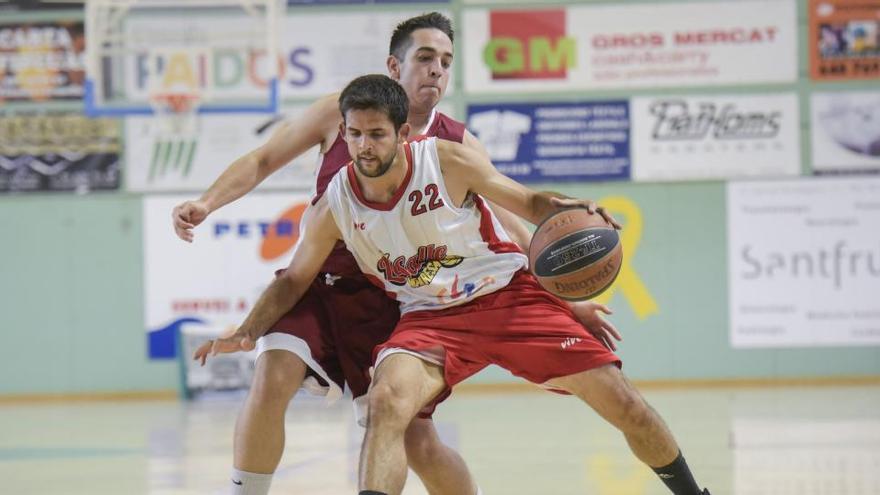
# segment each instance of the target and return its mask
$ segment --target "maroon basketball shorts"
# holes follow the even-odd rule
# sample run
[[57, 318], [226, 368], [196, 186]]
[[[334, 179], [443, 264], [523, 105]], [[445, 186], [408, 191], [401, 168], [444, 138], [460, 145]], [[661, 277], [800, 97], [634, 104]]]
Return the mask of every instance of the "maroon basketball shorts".
[[586, 330], [576, 319], [566, 304], [542, 288], [532, 274], [520, 271], [504, 288], [463, 305], [443, 310], [424, 310], [404, 314], [390, 339], [377, 348], [377, 366], [386, 356], [400, 352], [414, 354], [427, 361], [443, 366], [446, 388], [419, 416], [424, 416], [449, 395], [452, 387], [491, 364], [499, 365], [515, 375], [542, 386], [553, 379], [592, 369], [611, 363], [621, 366], [620, 359]]
[[258, 355], [269, 350], [284, 350], [294, 353], [304, 361], [308, 367], [304, 388], [320, 395], [327, 395], [329, 399], [340, 396], [346, 383], [363, 410], [370, 379], [370, 370], [374, 348], [387, 340], [399, 320], [399, 304], [361, 275], [334, 277], [322, 273], [313, 282], [296, 306], [281, 318], [257, 343]]

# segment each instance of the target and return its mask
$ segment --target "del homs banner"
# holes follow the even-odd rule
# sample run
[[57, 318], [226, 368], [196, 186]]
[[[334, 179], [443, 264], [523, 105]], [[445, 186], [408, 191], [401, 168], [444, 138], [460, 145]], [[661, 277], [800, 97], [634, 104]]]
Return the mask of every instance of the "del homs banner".
[[762, 83], [793, 83], [797, 77], [797, 21], [795, 0], [747, 1], [582, 5], [514, 10], [466, 9], [463, 18], [464, 43], [459, 45], [465, 60], [465, 89], [471, 93], [608, 89]]
[[801, 168], [799, 137], [800, 125], [797, 96], [793, 93], [776, 94], [637, 97], [632, 99], [632, 127], [633, 179], [642, 181], [665, 180], [689, 180], [768, 176], [798, 176]]
[[727, 185], [730, 340], [734, 348], [763, 347], [785, 348], [804, 347], [880, 345], [880, 308], [877, 304], [880, 284], [880, 178], [811, 178], [791, 181], [733, 182]]
[[249, 195], [215, 212], [201, 225], [196, 228], [192, 245], [177, 238], [172, 227], [171, 214], [173, 207], [190, 196], [146, 196], [143, 201], [144, 277], [145, 289], [144, 314], [150, 359], [170, 359], [177, 355], [177, 335], [184, 326], [220, 328], [240, 323], [274, 276], [274, 271], [289, 265], [292, 247], [299, 237], [299, 223], [308, 201], [307, 195], [287, 193], [259, 193]]

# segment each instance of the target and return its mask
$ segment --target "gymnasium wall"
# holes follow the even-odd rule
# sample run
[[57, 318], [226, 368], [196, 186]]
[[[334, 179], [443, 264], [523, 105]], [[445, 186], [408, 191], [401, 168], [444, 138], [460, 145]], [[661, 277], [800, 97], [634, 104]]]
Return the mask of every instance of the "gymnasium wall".
[[[553, 176], [556, 161], [541, 170], [537, 151], [518, 149], [515, 159], [498, 149], [499, 160], [532, 187], [600, 200], [623, 222], [627, 265], [615, 289], [601, 299], [616, 311], [611, 319], [625, 337], [620, 353], [629, 376], [642, 380], [715, 380], [880, 376], [880, 219], [877, 151], [847, 155], [830, 145], [813, 146], [822, 133], [813, 116], [834, 93], [864, 99], [866, 132], [877, 130], [880, 71], [877, 47], [862, 48], [863, 73], [854, 72], [851, 60], [824, 74], [812, 74], [809, 2], [789, 0], [746, 2], [703, 0], [660, 4], [681, 10], [656, 9], [656, 16], [709, 6], [720, 13], [732, 4], [751, 6], [750, 17], [793, 9], [790, 26], [775, 26], [776, 19], [751, 34], [764, 40], [730, 42], [730, 48], [704, 47], [718, 64], [713, 75], [694, 70], [680, 82], [662, 71], [612, 82], [578, 64], [552, 72], [536, 80], [507, 67], [507, 83], [487, 72], [483, 35], [493, 2], [338, 6], [289, 6], [292, 26], [320, 26], [319, 19], [338, 19], [358, 25], [357, 16], [376, 15], [375, 54], [384, 51], [388, 20], [435, 8], [452, 13], [458, 28], [455, 80], [442, 108], [463, 121], [482, 113], [530, 115], [536, 123], [542, 109], [624, 111], [625, 139], [606, 143], [589, 164], [600, 167], [586, 174], [583, 168]], [[150, 169], [150, 120], [132, 117], [95, 124], [81, 121], [82, 98], [62, 92], [37, 98], [7, 95], [0, 108], [0, 143], [6, 174], [0, 194], [0, 336], [0, 395], [69, 394], [177, 389], [179, 378], [175, 331], [188, 324], [219, 326], [236, 321], [274, 270], [287, 264], [288, 250], [269, 257], [253, 254], [271, 241], [260, 235], [260, 225], [278, 218], [293, 218], [308, 192], [308, 159], [301, 162], [238, 209], [218, 212], [190, 246], [172, 239], [169, 205], [196, 196], [231, 160], [267, 137], [253, 131], [266, 116], [236, 116], [241, 136], [205, 119], [205, 138], [186, 177], [176, 168]], [[771, 145], [760, 144], [761, 133], [730, 142], [731, 150], [714, 149], [725, 143], [692, 133], [678, 145], [644, 141], [662, 131], [645, 108], [666, 98], [686, 102], [693, 109], [706, 102], [739, 109], [758, 119], [770, 120]], [[11, 158], [34, 155], [51, 168], [58, 146], [33, 137], [62, 135], [71, 127], [98, 143], [77, 166], [96, 171], [88, 184], [45, 181], [28, 192], [13, 189]], [[312, 55], [288, 67], [288, 90], [282, 92], [285, 112], [295, 114], [327, 87], [321, 69], [331, 70], [317, 37], [302, 43]], [[657, 6], [657, 2], [523, 2], [521, 7], [568, 18], [561, 29], [586, 51], [579, 29], [589, 30], [590, 16], [615, 18], [615, 9]], [[0, 28], [75, 24], [83, 19], [80, 10], [3, 12]], [[792, 34], [791, 60], [761, 58], [775, 51], [787, 28]], [[491, 368], [473, 380], [486, 382], [513, 382], [506, 372]], [[710, 31], [731, 18], [694, 15]], [[754, 60], [734, 60], [751, 43], [758, 48]], [[657, 17], [653, 24], [673, 30], [676, 19]], [[484, 134], [485, 139], [502, 148], [506, 138]], [[812, 314], [816, 313], [800, 328], [797, 313]], [[646, 37], [619, 43], [651, 43], [650, 28]], [[65, 137], [72, 148], [84, 149], [76, 137]], [[228, 295], [207, 294], [220, 286], [227, 288]], [[772, 198], [787, 198], [782, 207]]]

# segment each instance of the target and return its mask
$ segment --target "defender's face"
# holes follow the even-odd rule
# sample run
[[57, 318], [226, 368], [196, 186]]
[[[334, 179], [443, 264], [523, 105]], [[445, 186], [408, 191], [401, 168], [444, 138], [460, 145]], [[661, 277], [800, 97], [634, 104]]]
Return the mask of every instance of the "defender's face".
[[401, 62], [392, 56], [389, 60], [389, 69], [392, 78], [398, 81], [407, 93], [411, 107], [423, 111], [431, 110], [440, 100], [445, 93], [449, 80], [451, 67], [453, 59], [453, 44], [447, 35], [438, 29], [430, 28], [424, 28], [413, 31], [411, 35], [412, 42]]
[[385, 112], [372, 109], [364, 110], [350, 110], [346, 113], [342, 130], [351, 156], [360, 173], [368, 177], [379, 177], [385, 174], [393, 163], [397, 153], [399, 143], [403, 142], [406, 137], [405, 131], [406, 123], [401, 127], [400, 132], [395, 132], [393, 124]]

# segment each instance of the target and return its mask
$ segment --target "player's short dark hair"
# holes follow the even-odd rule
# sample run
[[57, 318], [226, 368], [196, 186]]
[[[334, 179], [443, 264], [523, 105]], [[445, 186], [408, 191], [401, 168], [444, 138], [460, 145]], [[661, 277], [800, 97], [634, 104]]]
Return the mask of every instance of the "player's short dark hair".
[[408, 98], [403, 88], [396, 81], [385, 75], [373, 74], [358, 77], [349, 83], [341, 93], [339, 99], [339, 107], [344, 120], [348, 110], [376, 110], [384, 112], [392, 122], [396, 132], [406, 122], [408, 114]]
[[454, 40], [454, 34], [451, 22], [446, 16], [437, 12], [431, 12], [410, 18], [398, 24], [392, 35], [390, 43], [389, 54], [402, 61], [406, 53], [413, 41], [411, 36], [414, 31], [420, 29], [429, 28], [438, 29], [447, 35], [452, 43]]

